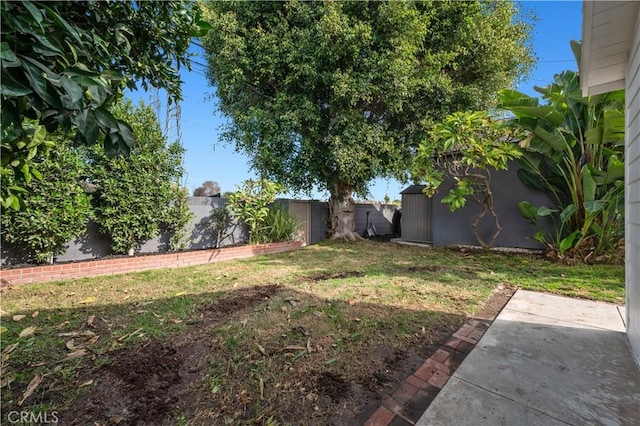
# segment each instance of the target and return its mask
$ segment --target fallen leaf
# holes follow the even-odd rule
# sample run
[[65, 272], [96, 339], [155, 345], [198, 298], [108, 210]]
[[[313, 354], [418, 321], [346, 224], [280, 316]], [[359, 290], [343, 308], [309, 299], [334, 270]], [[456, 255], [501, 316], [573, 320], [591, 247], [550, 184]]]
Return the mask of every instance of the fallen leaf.
[[78, 358], [83, 356], [86, 355], [86, 350], [84, 349], [80, 349], [78, 350], [77, 350], [68, 354], [65, 360]]
[[256, 344], [257, 346], [259, 351], [265, 356], [267, 356], [267, 354], [263, 346], [257, 343]]
[[27, 388], [23, 394], [21, 400], [17, 403], [20, 407], [24, 402], [35, 390], [41, 383], [43, 379], [44, 376], [38, 372], [30, 382]]
[[98, 339], [100, 337], [99, 335], [95, 335], [90, 338], [85, 342], [84, 341], [84, 345], [94, 344]]
[[184, 291], [180, 292], [179, 292], [174, 295], [177, 297], [182, 296], [186, 294], [186, 292]]
[[285, 350], [293, 351], [297, 351], [306, 350], [306, 348], [302, 346], [292, 345], [290, 345], [285, 347]]
[[5, 333], [7, 331], [9, 330], [6, 327], [2, 326], [0, 326], [0, 334]]
[[54, 336], [61, 337], [80, 337], [78, 336], [90, 337], [96, 335], [96, 333], [90, 330], [86, 330], [82, 331], [78, 331], [61, 333], [58, 333]]
[[92, 379], [90, 380], [80, 384], [78, 387], [79, 388], [85, 387], [90, 385], [93, 384], [94, 380], [95, 379]]
[[41, 366], [46, 365], [46, 362], [42, 361], [40, 362], [30, 363], [29, 366], [32, 367], [37, 367]]
[[18, 347], [19, 343], [17, 342], [13, 344], [6, 347], [5, 348], [2, 352], [3, 356], [5, 354], [9, 354], [15, 350]]
[[352, 299], [348, 300], [349, 307], [350, 306], [352, 306], [357, 302], [353, 299]]
[[93, 327], [93, 324], [95, 319], [95, 315], [90, 315], [87, 319], [87, 321], [86, 322], [89, 327]]
[[78, 303], [83, 304], [90, 304], [95, 303], [97, 302], [97, 298], [93, 296], [88, 296], [83, 300]]
[[60, 329], [70, 324], [69, 321], [65, 321], [57, 325], [52, 327], [54, 329]]
[[68, 350], [72, 351], [77, 349], [77, 346], [76, 348], [74, 340], [73, 338], [68, 341], [67, 341], [65, 345]]
[[34, 311], [36, 312], [33, 312], [31, 316], [32, 318], [36, 318], [39, 314], [39, 311]]
[[20, 332], [19, 337], [22, 338], [27, 337], [31, 335], [36, 331], [37, 327], [35, 326], [31, 326], [24, 329]]
[[16, 322], [21, 320], [25, 318], [27, 316], [25, 315], [21, 314], [19, 315], [15, 315], [12, 317], [13, 321], [17, 321]]
[[308, 337], [306, 345], [306, 349], [308, 353], [312, 353], [313, 351], [311, 344], [311, 339], [309, 338]]

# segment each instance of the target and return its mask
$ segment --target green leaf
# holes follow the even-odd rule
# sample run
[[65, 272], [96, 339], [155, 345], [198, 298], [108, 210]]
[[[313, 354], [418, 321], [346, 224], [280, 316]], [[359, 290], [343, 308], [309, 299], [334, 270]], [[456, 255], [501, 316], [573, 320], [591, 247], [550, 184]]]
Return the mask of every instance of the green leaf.
[[3, 73], [2, 78], [0, 82], [1, 91], [3, 96], [14, 97], [24, 96], [33, 93], [32, 89], [29, 88], [18, 82], [8, 73]]
[[69, 78], [63, 76], [60, 80], [63, 88], [69, 97], [70, 103], [75, 104], [83, 98], [84, 89], [77, 83]]
[[580, 231], [576, 230], [577, 231], [574, 231], [566, 237], [561, 240], [558, 246], [558, 249], [561, 254], [565, 253], [568, 250], [573, 247], [574, 242], [579, 235], [581, 235]]
[[521, 201], [518, 205], [518, 210], [523, 217], [530, 220], [533, 224], [537, 223], [538, 214], [537, 213], [537, 209], [531, 202], [525, 201]]
[[511, 106], [507, 109], [513, 112], [518, 116], [539, 118], [544, 120], [557, 127], [561, 125], [564, 121], [564, 116], [553, 106], [550, 105], [546, 106], [533, 107], [527, 106]]
[[583, 188], [584, 200], [588, 202], [594, 200], [596, 196], [597, 185], [592, 175], [593, 169], [590, 165], [586, 165], [583, 171], [583, 183], [582, 181]]
[[38, 62], [25, 57], [26, 61], [23, 61], [23, 66], [26, 72], [27, 78], [29, 79], [30, 85], [39, 96], [48, 104], [56, 108], [61, 108], [61, 102], [59, 98], [49, 92], [47, 81], [43, 72], [31, 63], [29, 62]]
[[542, 206], [537, 209], [537, 215], [542, 217], [549, 216], [553, 214], [558, 212], [558, 210], [556, 209], [551, 208], [544, 206]]
[[15, 54], [11, 49], [8, 43], [3, 41], [4, 42], [0, 42], [0, 58], [2, 61], [2, 68], [7, 67], [6, 68], [18, 66], [21, 64], [18, 58]]
[[570, 204], [564, 208], [560, 214], [560, 219], [562, 224], [566, 224], [571, 218], [575, 213], [577, 210], [577, 206], [573, 205], [575, 204]]
[[29, 12], [35, 21], [39, 24], [41, 24], [44, 18], [42, 14], [38, 8], [30, 1], [23, 1], [22, 3]]
[[591, 214], [596, 213], [602, 210], [606, 204], [606, 202], [602, 200], [593, 200], [589, 201], [586, 201], [584, 204], [585, 211]]

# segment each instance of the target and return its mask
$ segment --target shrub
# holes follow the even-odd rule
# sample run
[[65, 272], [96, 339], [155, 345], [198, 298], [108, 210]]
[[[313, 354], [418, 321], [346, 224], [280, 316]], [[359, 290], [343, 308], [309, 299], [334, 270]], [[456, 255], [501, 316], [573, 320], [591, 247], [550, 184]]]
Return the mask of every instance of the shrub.
[[280, 242], [292, 241], [297, 232], [298, 224], [297, 219], [285, 208], [279, 205], [271, 205], [269, 209], [261, 228], [258, 230], [259, 238], [263, 243]]
[[[2, 215], [3, 240], [29, 250], [37, 262], [51, 262], [53, 256], [64, 253], [66, 243], [82, 235], [86, 230], [87, 222], [93, 215], [89, 199], [78, 181], [84, 173], [84, 163], [82, 157], [62, 135], [53, 136], [57, 141], [43, 158], [39, 159], [39, 169], [43, 179], [32, 179], [25, 186], [26, 191], [22, 196], [24, 207], [19, 210], [5, 208]], [[13, 175], [5, 174], [2, 180], [2, 186], [12, 186]]]

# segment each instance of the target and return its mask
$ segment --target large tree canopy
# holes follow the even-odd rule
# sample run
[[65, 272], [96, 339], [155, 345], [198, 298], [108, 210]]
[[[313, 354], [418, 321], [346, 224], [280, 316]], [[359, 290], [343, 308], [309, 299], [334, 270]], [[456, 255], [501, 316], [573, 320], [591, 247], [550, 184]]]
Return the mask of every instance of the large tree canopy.
[[[43, 147], [34, 133], [22, 125], [26, 117], [35, 120], [49, 132], [60, 128], [75, 135], [76, 143], [90, 145], [103, 142], [107, 153], [128, 152], [135, 142], [128, 125], [111, 114], [109, 108], [127, 87], [134, 88], [138, 84], [166, 89], [172, 100], [181, 97], [178, 68], [189, 65], [188, 49], [192, 36], [199, 36], [198, 18], [190, 2], [181, 0], [157, 2], [115, 1], [65, 1], [35, 2], [23, 1], [0, 1], [0, 12], [2, 23], [0, 49], [2, 106], [2, 173], [15, 175], [17, 183], [29, 180], [35, 163], [30, 160], [41, 156], [37, 151]], [[1, 199], [4, 205], [17, 207], [19, 199], [8, 188], [4, 188]]]
[[224, 136], [252, 158], [252, 165], [264, 176], [283, 183], [290, 189], [308, 191], [315, 187], [331, 192], [332, 228], [334, 237], [353, 237], [352, 193], [366, 194], [368, 182], [377, 177], [393, 176], [404, 178], [415, 146], [425, 137], [431, 125], [453, 111], [485, 108], [493, 104], [497, 92], [528, 72], [533, 62], [528, 41], [530, 27], [511, 2], [292, 2], [210, 2], [202, 15], [213, 28], [202, 41], [208, 56], [210, 82], [217, 87], [221, 111], [231, 120]]

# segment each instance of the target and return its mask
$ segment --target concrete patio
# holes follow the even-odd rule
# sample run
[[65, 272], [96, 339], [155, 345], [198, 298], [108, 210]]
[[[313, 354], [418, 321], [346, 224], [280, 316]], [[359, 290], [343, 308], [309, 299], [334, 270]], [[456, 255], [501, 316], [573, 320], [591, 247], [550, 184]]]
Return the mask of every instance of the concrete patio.
[[416, 424], [421, 426], [432, 425], [634, 425], [640, 424], [640, 371], [634, 359], [625, 333], [624, 308], [610, 304], [562, 297], [547, 294], [518, 290], [473, 350], [456, 371]]

